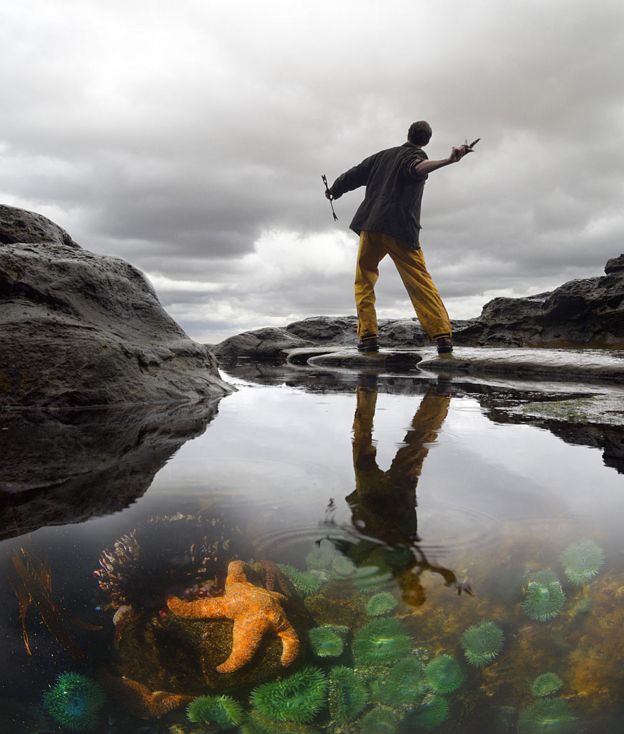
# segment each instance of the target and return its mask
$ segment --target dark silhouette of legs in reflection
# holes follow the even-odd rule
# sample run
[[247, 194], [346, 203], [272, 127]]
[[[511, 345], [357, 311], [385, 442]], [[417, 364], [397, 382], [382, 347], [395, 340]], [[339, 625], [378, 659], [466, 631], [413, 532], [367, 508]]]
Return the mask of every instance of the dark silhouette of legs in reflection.
[[376, 450], [372, 435], [377, 396], [376, 380], [367, 377], [357, 388], [357, 405], [353, 428], [353, 463], [355, 475], [355, 491], [346, 498], [352, 512], [352, 522], [356, 529], [366, 537], [354, 543], [343, 541], [337, 543], [338, 548], [358, 565], [384, 565], [391, 571], [401, 590], [404, 601], [413, 606], [420, 606], [425, 600], [425, 592], [420, 577], [427, 571], [440, 575], [448, 586], [454, 586], [458, 592], [472, 592], [467, 584], [459, 584], [453, 571], [430, 562], [418, 542], [416, 504], [416, 489], [424, 461], [447, 415], [450, 402], [448, 382], [442, 381], [428, 389], [417, 410], [402, 444], [395, 456], [389, 470], [384, 471], [377, 465]]

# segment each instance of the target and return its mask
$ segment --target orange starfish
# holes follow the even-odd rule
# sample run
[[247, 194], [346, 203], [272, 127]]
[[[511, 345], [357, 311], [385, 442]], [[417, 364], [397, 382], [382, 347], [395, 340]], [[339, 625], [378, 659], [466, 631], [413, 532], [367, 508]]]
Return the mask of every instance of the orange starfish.
[[299, 650], [299, 639], [294, 629], [287, 619], [281, 604], [287, 598], [282, 594], [255, 586], [247, 580], [244, 569], [245, 563], [241, 561], [231, 561], [228, 566], [228, 573], [225, 585], [225, 594], [220, 597], [204, 598], [188, 602], [176, 597], [170, 597], [166, 603], [172, 612], [179, 616], [212, 618], [225, 617], [234, 620], [231, 655], [215, 669], [221, 673], [234, 672], [251, 660], [266, 632], [273, 631], [282, 641], [281, 664], [288, 667], [295, 659]]
[[97, 678], [109, 695], [124, 705], [127, 711], [136, 716], [143, 719], [150, 719], [159, 718], [193, 699], [192, 696], [183, 695], [164, 691], [152, 691], [140, 682], [127, 678], [116, 677], [102, 670]]

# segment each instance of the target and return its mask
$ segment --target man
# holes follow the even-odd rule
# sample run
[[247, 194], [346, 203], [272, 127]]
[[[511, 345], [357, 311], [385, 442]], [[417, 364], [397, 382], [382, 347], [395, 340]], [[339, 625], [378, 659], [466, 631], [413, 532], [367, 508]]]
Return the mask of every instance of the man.
[[339, 199], [344, 193], [366, 185], [366, 194], [350, 226], [360, 237], [355, 280], [355, 297], [358, 316], [358, 349], [362, 352], [375, 352], [379, 349], [374, 287], [379, 275], [378, 264], [389, 253], [398, 270], [422, 326], [429, 337], [436, 341], [439, 354], [452, 353], [452, 332], [449, 317], [440, 295], [427, 270], [419, 240], [421, 201], [425, 182], [431, 172], [460, 160], [472, 150], [467, 144], [453, 148], [447, 159], [430, 160], [422, 149], [430, 140], [433, 131], [426, 121], [412, 123], [409, 129], [407, 142], [400, 146], [378, 152], [339, 176], [326, 193], [328, 200]]

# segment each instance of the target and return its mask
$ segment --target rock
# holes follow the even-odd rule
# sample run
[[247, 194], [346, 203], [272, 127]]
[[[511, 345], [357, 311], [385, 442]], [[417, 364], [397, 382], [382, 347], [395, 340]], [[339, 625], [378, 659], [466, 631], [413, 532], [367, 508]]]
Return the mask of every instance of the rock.
[[288, 350], [308, 346], [309, 342], [290, 333], [285, 329], [268, 327], [243, 333], [227, 339], [214, 347], [215, 354], [222, 360], [233, 358], [246, 357], [261, 361], [266, 360], [285, 360]]
[[608, 260], [605, 266], [605, 273], [608, 275], [615, 273], [619, 273], [624, 271], [624, 254], [622, 254], [617, 257]]
[[186, 441], [201, 434], [217, 412], [218, 398], [210, 402], [158, 408], [153, 406], [135, 406], [130, 410], [77, 410], [50, 414], [27, 411], [20, 414], [0, 414], [0, 539], [31, 532], [42, 526], [83, 522], [92, 517], [107, 515], [121, 510], [139, 499], [148, 489], [157, 473]]
[[215, 357], [208, 348], [191, 340], [161, 306], [153, 289], [141, 272], [123, 260], [94, 254], [82, 249], [63, 229], [38, 214], [2, 205], [0, 213], [0, 400], [3, 406], [42, 407], [108, 406], [125, 404], [197, 401], [228, 393], [232, 389], [219, 378]]
[[[571, 281], [552, 291], [523, 298], [496, 298], [486, 304], [478, 318], [452, 321], [454, 342], [458, 345], [519, 347], [534, 346], [570, 347], [574, 346], [611, 347], [624, 347], [624, 254], [607, 261], [605, 276]], [[287, 360], [289, 349], [305, 346], [354, 346], [357, 341], [355, 316], [316, 316], [290, 324], [281, 329], [263, 329], [230, 338], [215, 348], [216, 354], [233, 359], [239, 356], [262, 359], [265, 354], [274, 359]], [[379, 340], [381, 348], [414, 347], [427, 346], [431, 343], [415, 318], [405, 319], [379, 319]], [[305, 340], [305, 344], [291, 343], [286, 334]], [[262, 333], [262, 343], [254, 336]]]

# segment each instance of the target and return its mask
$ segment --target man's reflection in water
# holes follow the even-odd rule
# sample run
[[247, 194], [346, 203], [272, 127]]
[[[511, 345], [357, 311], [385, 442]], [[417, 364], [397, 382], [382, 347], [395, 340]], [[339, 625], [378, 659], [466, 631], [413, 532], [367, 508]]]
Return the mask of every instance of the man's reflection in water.
[[383, 567], [391, 572], [400, 587], [404, 601], [413, 606], [420, 606], [426, 599], [421, 577], [426, 571], [441, 575], [447, 586], [454, 586], [458, 592], [472, 592], [467, 584], [459, 584], [453, 571], [431, 563], [418, 544], [416, 505], [416, 489], [424, 461], [447, 415], [450, 402], [450, 387], [448, 381], [441, 381], [428, 389], [415, 414], [408, 432], [389, 469], [384, 471], [378, 467], [372, 435], [377, 396], [376, 378], [365, 377], [357, 389], [357, 403], [353, 431], [353, 460], [356, 488], [346, 499], [351, 509], [353, 526], [367, 537], [353, 543], [345, 540], [337, 543], [339, 549], [359, 566], [371, 565]]

